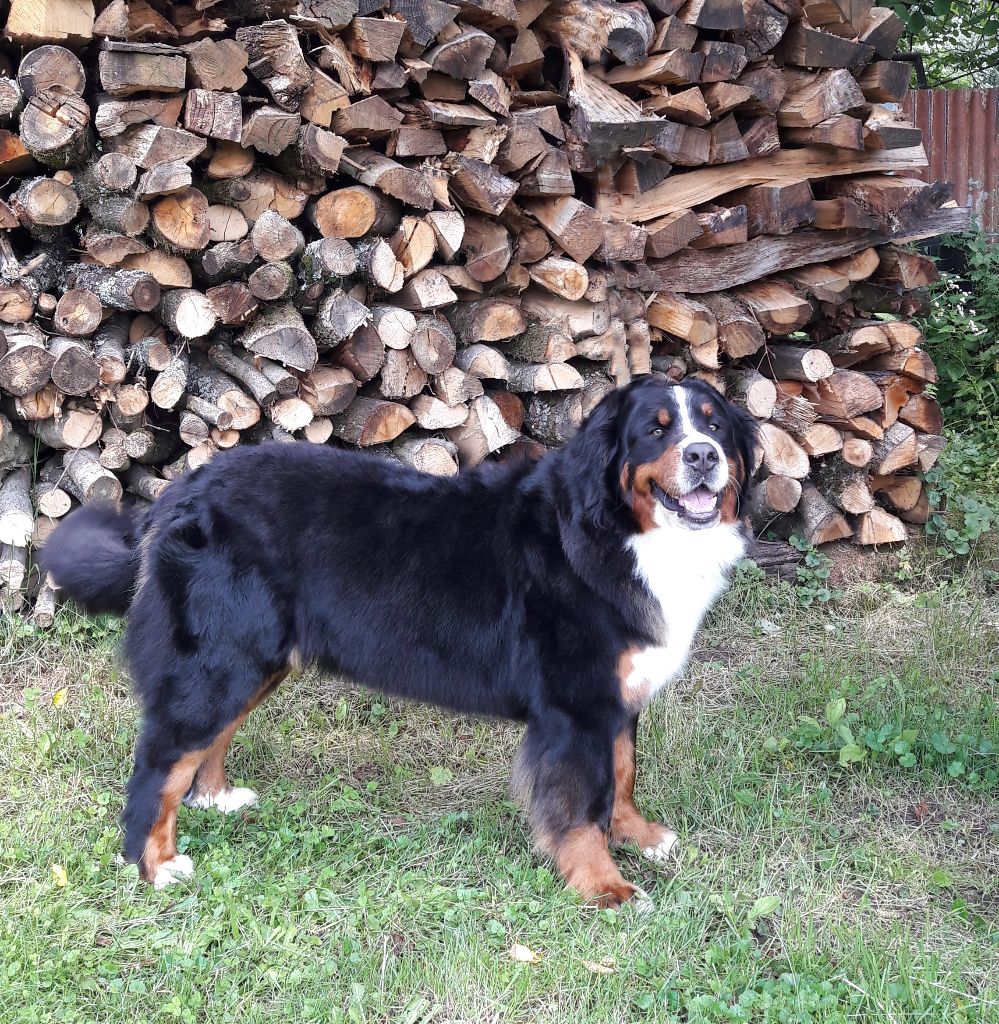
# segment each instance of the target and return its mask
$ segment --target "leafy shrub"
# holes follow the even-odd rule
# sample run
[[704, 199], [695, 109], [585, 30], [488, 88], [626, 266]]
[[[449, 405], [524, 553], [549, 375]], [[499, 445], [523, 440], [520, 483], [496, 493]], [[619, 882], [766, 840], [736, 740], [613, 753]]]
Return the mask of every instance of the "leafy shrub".
[[937, 556], [947, 559], [968, 555], [977, 541], [999, 525], [999, 464], [994, 443], [988, 445], [975, 434], [968, 435], [952, 434], [937, 466], [924, 474], [928, 498], [932, 512], [926, 526], [927, 534], [934, 540]]
[[999, 354], [995, 317], [979, 314], [973, 304], [976, 297], [965, 292], [957, 275], [942, 272], [940, 280], [931, 289], [930, 310], [919, 322], [927, 341], [926, 346], [938, 369], [937, 396], [947, 414], [948, 425], [953, 428], [993, 427], [999, 411], [999, 373], [996, 368]]
[[940, 378], [934, 390], [944, 412], [948, 444], [937, 465], [925, 475], [931, 510], [926, 532], [934, 539], [938, 556], [949, 559], [969, 554], [976, 541], [999, 524], [999, 450], [995, 442], [999, 427], [999, 247], [978, 228], [945, 241], [949, 246], [963, 249], [967, 263], [964, 275], [945, 273], [931, 289], [930, 311], [919, 322]]

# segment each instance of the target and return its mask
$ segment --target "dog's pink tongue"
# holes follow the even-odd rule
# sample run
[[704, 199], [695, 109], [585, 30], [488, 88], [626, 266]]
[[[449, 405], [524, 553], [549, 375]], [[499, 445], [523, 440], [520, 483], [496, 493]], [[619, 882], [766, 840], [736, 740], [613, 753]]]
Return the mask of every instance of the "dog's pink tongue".
[[688, 510], [697, 514], [707, 513], [715, 507], [717, 496], [706, 487], [701, 486], [679, 499], [679, 503]]

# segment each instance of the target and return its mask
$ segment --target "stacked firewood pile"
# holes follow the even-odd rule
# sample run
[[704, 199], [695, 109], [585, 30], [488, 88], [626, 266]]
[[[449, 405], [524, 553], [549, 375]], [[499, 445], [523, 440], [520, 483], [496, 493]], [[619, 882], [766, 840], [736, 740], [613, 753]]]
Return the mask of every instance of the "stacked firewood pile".
[[924, 391], [936, 376], [909, 317], [923, 304], [933, 265], [901, 244], [962, 226], [945, 188], [906, 176], [926, 163], [919, 133], [893, 109], [907, 89], [909, 65], [891, 60], [902, 22], [867, 0], [237, 0], [109, 0], [12, 0], [0, 62], [0, 588], [15, 604], [28, 576], [30, 550], [75, 503], [133, 495], [147, 500], [225, 447], [270, 438], [371, 447], [431, 473], [449, 474], [494, 455], [533, 454], [567, 439], [606, 391], [638, 374], [701, 375], [748, 407], [763, 425], [763, 480], [752, 515], [757, 528], [801, 532], [815, 544], [852, 535], [861, 545], [898, 541], [928, 514], [919, 473], [940, 451], [941, 409]]

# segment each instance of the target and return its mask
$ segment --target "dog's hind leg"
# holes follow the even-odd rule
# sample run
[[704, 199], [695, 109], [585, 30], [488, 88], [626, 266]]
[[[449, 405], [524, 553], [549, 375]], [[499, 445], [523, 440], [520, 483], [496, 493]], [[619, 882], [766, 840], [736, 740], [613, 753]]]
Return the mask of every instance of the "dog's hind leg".
[[662, 824], [648, 821], [640, 812], [634, 802], [634, 789], [636, 777], [636, 744], [637, 716], [616, 736], [614, 743], [614, 764], [615, 792], [611, 823], [611, 842], [634, 842], [645, 856], [660, 862], [666, 861], [671, 855], [678, 840], [677, 834]]
[[200, 746], [184, 749], [166, 741], [169, 729], [152, 719], [145, 723], [136, 748], [134, 770], [128, 785], [128, 798], [123, 816], [126, 856], [139, 864], [140, 875], [158, 889], [193, 873], [193, 866], [189, 857], [177, 853], [176, 839], [177, 809], [183, 796], [187, 792], [206, 753], [206, 747]]
[[193, 783], [182, 801], [187, 806], [200, 809], [213, 807], [223, 813], [232, 813], [257, 802], [257, 794], [253, 789], [229, 786], [225, 765], [225, 757], [236, 732], [254, 708], [270, 695], [292, 670], [286, 669], [268, 679], [234, 720], [223, 729], [208, 748], [194, 778]]
[[266, 679], [230, 721], [219, 728], [213, 725], [208, 732], [191, 722], [160, 721], [153, 714], [145, 723], [136, 748], [134, 771], [128, 785], [128, 797], [123, 818], [125, 829], [125, 852], [128, 859], [139, 863], [141, 877], [158, 888], [193, 874], [191, 858], [176, 852], [177, 809], [186, 793], [195, 806], [218, 806], [223, 810], [234, 810], [236, 802], [244, 806], [257, 798], [252, 790], [230, 790], [225, 776], [224, 757], [235, 733], [252, 709], [270, 693], [289, 672], [285, 671]]
[[585, 899], [603, 907], [613, 907], [643, 893], [624, 879], [611, 857], [608, 847], [614, 800], [614, 729], [603, 723], [615, 719], [611, 711], [602, 723], [599, 715], [591, 716], [585, 724], [560, 711], [551, 711], [529, 723], [518, 767], [524, 792], [529, 802], [529, 815], [540, 847], [552, 856], [566, 883]]

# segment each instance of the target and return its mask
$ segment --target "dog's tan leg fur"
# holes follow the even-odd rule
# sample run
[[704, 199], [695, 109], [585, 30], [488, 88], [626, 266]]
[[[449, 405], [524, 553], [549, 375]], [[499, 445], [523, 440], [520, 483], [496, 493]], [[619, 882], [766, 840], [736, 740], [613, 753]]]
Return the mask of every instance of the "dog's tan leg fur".
[[629, 900], [639, 892], [638, 888], [625, 880], [610, 855], [607, 834], [594, 824], [574, 828], [553, 844], [553, 854], [558, 868], [568, 886], [576, 890], [585, 900], [593, 902], [600, 907], [615, 907]]
[[630, 730], [624, 730], [616, 738], [614, 749], [615, 794], [611, 826], [611, 838], [613, 842], [633, 842], [648, 856], [658, 860], [663, 859], [669, 854], [677, 840], [676, 834], [661, 824], [648, 821], [638, 810], [633, 797], [636, 778], [636, 752]]
[[207, 749], [185, 802], [192, 806], [201, 807], [213, 806], [219, 795], [229, 789], [229, 785], [225, 765], [225, 758], [236, 732], [250, 714], [291, 672], [290, 667], [265, 681], [233, 722], [226, 726]]
[[159, 814], [148, 835], [142, 856], [140, 868], [142, 876], [157, 887], [169, 884], [171, 873], [182, 876], [191, 874], [190, 859], [178, 857], [176, 844], [177, 812], [181, 800], [190, 787], [196, 773], [205, 755], [206, 750], [197, 750], [184, 755], [173, 765], [161, 790]]

